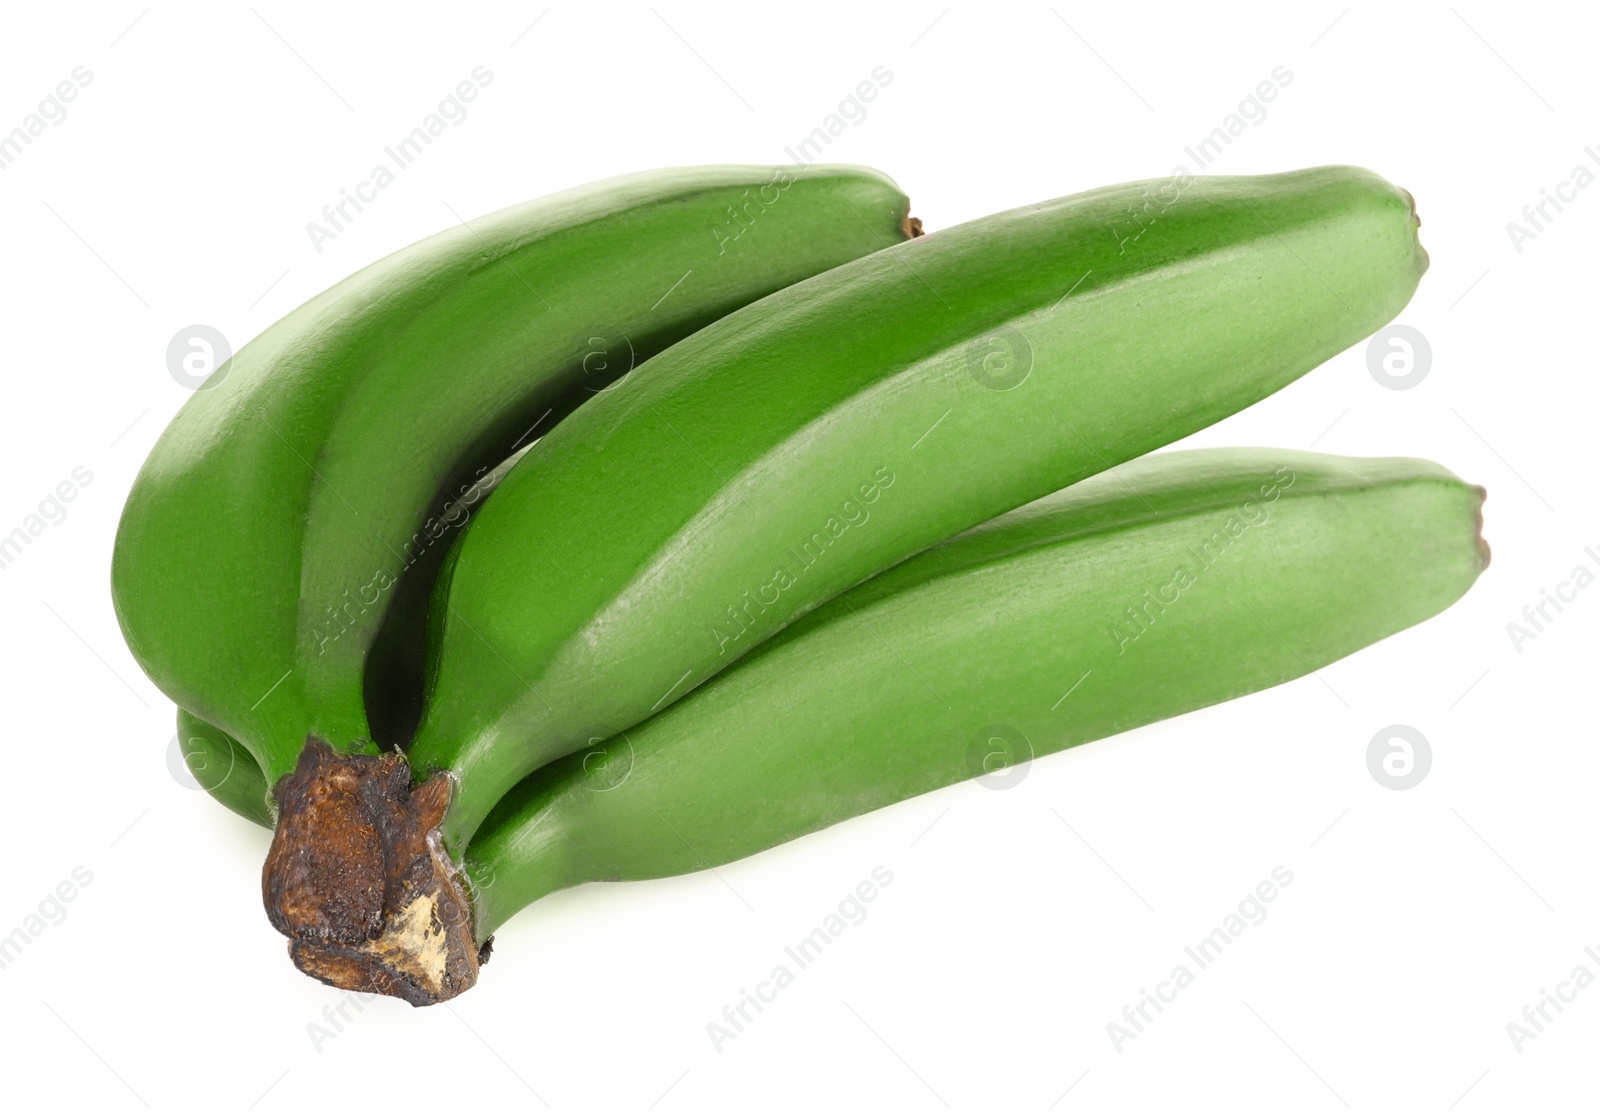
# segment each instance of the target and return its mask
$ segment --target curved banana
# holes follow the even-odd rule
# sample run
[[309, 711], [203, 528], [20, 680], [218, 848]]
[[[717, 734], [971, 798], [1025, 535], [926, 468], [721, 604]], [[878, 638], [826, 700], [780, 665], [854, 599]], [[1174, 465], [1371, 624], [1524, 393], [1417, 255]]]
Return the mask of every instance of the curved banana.
[[[391, 726], [368, 727], [363, 688], [404, 690], [405, 648], [420, 645], [421, 631], [382, 631], [420, 616], [449, 531], [448, 508], [472, 508], [494, 463], [643, 358], [753, 299], [911, 234], [905, 198], [888, 178], [866, 168], [709, 167], [658, 171], [615, 179], [508, 209], [430, 237], [358, 272], [284, 317], [232, 357], [185, 405], [155, 446], [133, 487], [117, 533], [112, 576], [114, 602], [126, 641], [148, 675], [177, 704], [244, 743], [272, 787], [293, 768], [309, 736], [358, 752], [374, 752], [373, 727], [392, 745], [409, 731], [402, 713]], [[368, 657], [375, 644], [394, 649], [394, 658]]]
[[473, 884], [479, 942], [542, 895], [582, 882], [648, 879], [719, 866], [876, 808], [1040, 756], [1295, 679], [1438, 613], [1464, 594], [1489, 561], [1480, 530], [1483, 493], [1433, 463], [1411, 459], [1354, 459], [1268, 449], [1186, 451], [1155, 455], [1112, 470], [969, 531], [858, 586], [761, 645], [746, 659], [684, 699], [586, 754], [573, 754], [537, 772], [497, 807], [470, 847], [464, 871]]
[[202, 788], [221, 804], [241, 816], [270, 830], [273, 825], [268, 788], [259, 766], [247, 750], [223, 731], [180, 708], [177, 712], [177, 727], [181, 754], [189, 771]]
[[[1271, 176], [1122, 185], [983, 218], [851, 262], [733, 313], [648, 361], [638, 376], [586, 404], [526, 456], [464, 533], [442, 576], [425, 711], [409, 756], [419, 774], [451, 771], [459, 783], [438, 823], [448, 851], [459, 856], [490, 808], [532, 769], [660, 711], [812, 607], [902, 559], [997, 514], [1202, 428], [1270, 394], [1385, 323], [1407, 302], [1426, 266], [1410, 196], [1368, 171], [1336, 166]], [[1140, 217], [1138, 238], [1126, 234], [1131, 210]]]
[[[272, 830], [276, 824], [274, 796], [258, 763], [246, 748], [227, 733], [180, 707], [176, 715], [181, 754], [191, 775], [216, 800], [239, 815]], [[366, 700], [368, 716], [376, 731], [378, 726], [414, 725], [421, 690], [414, 683], [421, 678], [423, 660], [416, 634], [426, 628], [425, 597], [415, 592], [398, 594], [387, 619], [370, 648]], [[443, 526], [435, 545], [446, 549], [473, 510], [460, 502], [447, 506], [439, 519]], [[526, 446], [515, 452], [478, 481], [483, 497], [492, 491], [527, 450]], [[377, 671], [372, 667], [374, 659], [383, 666]]]
[[[730, 670], [656, 716], [599, 746], [540, 769], [496, 806], [470, 848], [464, 873], [471, 886], [475, 946], [542, 895], [586, 881], [648, 879], [727, 863], [872, 809], [1045, 754], [1291, 680], [1431, 616], [1462, 596], [1489, 562], [1480, 516], [1483, 493], [1436, 465], [1411, 459], [1352, 459], [1277, 450], [1200, 450], [1154, 455], [1114, 469], [980, 526], [878, 575], [788, 627]], [[429, 1004], [462, 991], [433, 983], [429, 967], [390, 944], [384, 967], [367, 967], [358, 985]], [[327, 980], [333, 952], [296, 944], [301, 967]], [[196, 736], [212, 772], [228, 761], [228, 738]], [[435, 961], [432, 973], [459, 968]]]

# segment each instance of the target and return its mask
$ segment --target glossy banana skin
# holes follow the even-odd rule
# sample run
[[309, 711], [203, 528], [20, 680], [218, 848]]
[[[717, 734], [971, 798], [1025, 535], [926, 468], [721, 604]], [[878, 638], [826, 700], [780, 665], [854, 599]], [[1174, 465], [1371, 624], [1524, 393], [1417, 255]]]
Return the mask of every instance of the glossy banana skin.
[[794, 624], [688, 697], [596, 749], [562, 759], [530, 777], [498, 807], [470, 847], [465, 873], [473, 883], [480, 940], [542, 895], [583, 881], [659, 878], [731, 862], [850, 817], [1009, 765], [1292, 680], [1436, 614], [1464, 594], [1489, 561], [1479, 530], [1482, 493], [1433, 463], [1409, 459], [1358, 459], [1254, 449], [1174, 452], [1141, 459], [1000, 517], [879, 575]]
[[[1482, 494], [1431, 463], [1405, 459], [1353, 459], [1275, 450], [1207, 450], [1161, 454], [1130, 463], [969, 531], [858, 586], [773, 638], [745, 661], [662, 713], [597, 748], [558, 761], [525, 780], [493, 812], [467, 858], [482, 939], [543, 894], [584, 881], [657, 878], [730, 862], [858, 814], [995, 769], [1293, 679], [1438, 612], [1464, 593], [1489, 560], [1478, 527]], [[197, 777], [221, 802], [253, 820], [251, 790], [265, 785], [246, 754], [219, 731], [179, 712]]]
[[[1253, 178], [1208, 178], [1113, 187], [984, 218], [852, 262], [733, 313], [647, 362], [633, 378], [585, 405], [527, 455], [464, 534], [437, 589], [440, 601], [424, 715], [410, 754], [416, 772], [454, 771], [460, 784], [441, 831], [458, 857], [490, 807], [539, 765], [624, 729], [681, 697], [811, 608], [910, 555], [1007, 510], [1200, 429], [1270, 394], [1385, 323], [1406, 304], [1426, 266], [1409, 195], [1367, 171], [1335, 167]], [[1127, 236], [1132, 209], [1144, 214], [1138, 237]]]
[[[176, 703], [246, 745], [271, 785], [292, 768], [308, 735], [354, 751], [376, 750], [362, 704], [369, 674], [368, 654], [385, 627], [418, 616], [443, 552], [444, 508], [473, 492], [493, 464], [640, 360], [738, 306], [905, 236], [906, 199], [888, 178], [864, 168], [709, 167], [659, 171], [610, 180], [493, 214], [429, 238], [364, 269], [291, 313], [245, 347], [188, 401], [154, 448], [132, 490], [117, 534], [112, 593], [125, 637], [144, 670]], [[390, 649], [421, 645], [419, 628], [388, 633]], [[406, 671], [403, 653], [378, 673]]]
[[[193, 778], [220, 803], [249, 820], [271, 829], [276, 823], [275, 801], [257, 762], [243, 745], [215, 726], [180, 708], [176, 716], [182, 756]], [[367, 710], [374, 727], [414, 725], [420, 690], [410, 684], [421, 678], [422, 658], [417, 634], [425, 629], [425, 596], [414, 591], [400, 592], [368, 655], [383, 660], [386, 670], [368, 671]], [[437, 543], [446, 549], [473, 510], [449, 505], [440, 519], [446, 527]], [[493, 491], [512, 466], [528, 451], [526, 447], [513, 453], [476, 483], [484, 496]]]

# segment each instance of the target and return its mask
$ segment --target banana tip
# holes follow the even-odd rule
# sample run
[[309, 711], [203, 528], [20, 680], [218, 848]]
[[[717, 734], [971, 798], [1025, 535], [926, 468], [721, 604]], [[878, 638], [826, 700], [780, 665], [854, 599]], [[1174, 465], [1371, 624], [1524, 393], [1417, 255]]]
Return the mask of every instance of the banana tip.
[[1477, 498], [1474, 519], [1474, 539], [1482, 569], [1487, 569], [1491, 562], [1491, 548], [1483, 533], [1483, 507], [1487, 497], [1487, 490], [1482, 486], [1472, 486]]
[[[1409, 190], [1400, 187], [1400, 191], [1406, 199], [1413, 230], [1418, 230], [1421, 226], [1421, 222], [1414, 197]], [[1418, 236], [1417, 241], [1417, 249], [1420, 254], [1424, 271], [1431, 265], [1431, 259], [1426, 249]]]

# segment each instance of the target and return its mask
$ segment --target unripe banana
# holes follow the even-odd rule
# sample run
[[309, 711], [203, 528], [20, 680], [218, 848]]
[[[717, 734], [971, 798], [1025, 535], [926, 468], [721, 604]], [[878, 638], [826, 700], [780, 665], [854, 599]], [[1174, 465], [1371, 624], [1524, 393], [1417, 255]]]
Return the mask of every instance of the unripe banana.
[[[177, 721], [181, 755], [193, 778], [225, 807], [271, 830], [275, 824], [274, 798], [258, 763], [246, 748], [220, 729], [179, 707]], [[418, 690], [406, 684], [420, 678], [422, 667], [422, 649], [415, 635], [426, 628], [425, 595], [413, 592], [398, 594], [384, 626], [370, 649], [366, 698], [369, 716], [375, 726], [414, 724]], [[440, 518], [444, 526], [435, 545], [445, 549], [471, 514], [471, 507], [447, 506]], [[477, 482], [482, 498], [494, 490], [509, 470], [527, 451], [526, 447], [513, 453]], [[381, 669], [373, 670], [372, 661], [381, 661]]]
[[[383, 626], [418, 617], [444, 549], [445, 507], [478, 499], [488, 468], [634, 364], [737, 306], [911, 234], [905, 198], [887, 178], [867, 169], [823, 166], [805, 169], [722, 167], [669, 170], [624, 177], [515, 207], [436, 235], [371, 265], [295, 310], [233, 356], [186, 404], [155, 446], [135, 483], [118, 529], [112, 593], [126, 641], [146, 673], [180, 706], [244, 743], [271, 785], [292, 770], [308, 735], [355, 751], [374, 751], [362, 690], [403, 665], [368, 663]], [[392, 649], [421, 644], [420, 627], [390, 634]], [[403, 718], [385, 732], [387, 746], [405, 732]]]
[[[222, 805], [249, 820], [271, 829], [276, 825], [272, 794], [256, 760], [246, 748], [223, 731], [179, 707], [176, 719], [181, 756], [194, 779]], [[417, 592], [398, 595], [387, 622], [368, 655], [383, 662], [383, 670], [368, 669], [367, 705], [373, 724], [401, 725], [414, 723], [413, 709], [419, 696], [405, 682], [420, 677], [422, 658], [414, 634], [425, 629], [424, 599]], [[441, 518], [446, 526], [435, 545], [446, 547], [472, 510], [448, 506]], [[492, 492], [509, 468], [527, 452], [519, 449], [479, 481], [482, 493]]]
[[[1333, 167], [1269, 176], [1123, 185], [986, 217], [846, 264], [731, 314], [647, 362], [638, 376], [589, 402], [530, 452], [464, 533], [439, 584], [441, 607], [425, 712], [409, 756], [419, 774], [452, 771], [460, 783], [440, 826], [448, 850], [459, 856], [489, 809], [532, 769], [612, 735], [667, 706], [812, 607], [914, 553], [1002, 512], [1202, 428], [1270, 394], [1380, 326], [1406, 304], [1426, 266], [1410, 196], [1366, 170]], [[1125, 236], [1136, 209], [1142, 233]]]
[[473, 883], [480, 942], [532, 900], [584, 881], [651, 879], [721, 865], [868, 811], [1012, 764], [1296, 679], [1441, 611], [1467, 591], [1489, 560], [1480, 532], [1482, 493], [1433, 463], [1409, 459], [1353, 459], [1268, 449], [1184, 451], [1143, 458], [1003, 516], [876, 576], [791, 626], [691, 695], [587, 754], [574, 754], [533, 774], [497, 807], [470, 847], [465, 873]]
[[[586, 881], [650, 879], [724, 864], [873, 809], [1009, 765], [1294, 679], [1439, 612], [1464, 593], [1489, 562], [1479, 516], [1483, 494], [1434, 464], [1410, 459], [1352, 459], [1277, 450], [1203, 450], [1154, 455], [1112, 470], [975, 528], [871, 579], [800, 620], [685, 699], [601, 746], [550, 764], [521, 783], [495, 808], [471, 846], [464, 873], [471, 885], [475, 942], [485, 942], [511, 915], [548, 893]], [[391, 944], [382, 983], [367, 966], [354, 984], [425, 1003], [448, 998], [405, 976], [424, 969]], [[227, 736], [199, 724], [191, 742], [213, 772], [229, 761]], [[302, 968], [337, 984], [339, 954], [300, 945]]]
[[274, 822], [268, 800], [269, 792], [259, 766], [247, 750], [221, 730], [180, 708], [177, 713], [177, 728], [181, 754], [191, 774], [201, 787], [220, 803], [246, 819], [271, 829]]

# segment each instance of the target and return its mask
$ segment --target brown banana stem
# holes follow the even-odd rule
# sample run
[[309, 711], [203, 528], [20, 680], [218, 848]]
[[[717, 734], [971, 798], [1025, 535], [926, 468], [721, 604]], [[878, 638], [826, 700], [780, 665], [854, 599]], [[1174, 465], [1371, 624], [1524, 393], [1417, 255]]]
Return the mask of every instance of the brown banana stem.
[[470, 902], [436, 829], [454, 788], [451, 776], [438, 775], [412, 789], [410, 767], [398, 752], [377, 756], [343, 754], [312, 737], [293, 772], [281, 779], [275, 790], [280, 819], [263, 871], [263, 899], [271, 924], [290, 939], [290, 957], [301, 971], [338, 988], [397, 996], [416, 1006], [449, 1000], [472, 986], [491, 946], [474, 943]]

